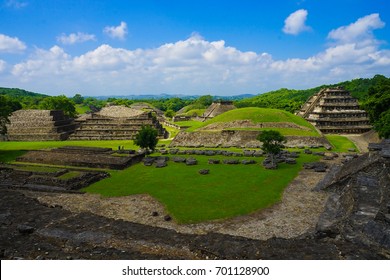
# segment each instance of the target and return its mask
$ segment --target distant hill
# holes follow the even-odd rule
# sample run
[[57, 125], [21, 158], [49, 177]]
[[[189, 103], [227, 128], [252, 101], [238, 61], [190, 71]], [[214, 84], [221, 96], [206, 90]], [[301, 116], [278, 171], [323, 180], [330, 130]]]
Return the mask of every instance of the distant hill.
[[0, 87], [0, 95], [6, 95], [10, 97], [16, 98], [23, 97], [38, 97], [42, 98], [47, 97], [49, 96], [44, 94], [32, 92], [17, 88], [6, 88]]
[[235, 102], [236, 107], [240, 108], [245, 107], [254, 107], [271, 108], [282, 109], [290, 112], [294, 112], [300, 109], [300, 108], [309, 97], [318, 92], [323, 88], [341, 86], [351, 92], [352, 96], [358, 99], [362, 103], [367, 99], [369, 87], [375, 87], [381, 80], [389, 78], [379, 75], [377, 75], [372, 78], [365, 79], [361, 78], [343, 82], [336, 84], [324, 85], [309, 89], [303, 90], [298, 90], [283, 88], [278, 90], [265, 93], [250, 98], [246, 98]]

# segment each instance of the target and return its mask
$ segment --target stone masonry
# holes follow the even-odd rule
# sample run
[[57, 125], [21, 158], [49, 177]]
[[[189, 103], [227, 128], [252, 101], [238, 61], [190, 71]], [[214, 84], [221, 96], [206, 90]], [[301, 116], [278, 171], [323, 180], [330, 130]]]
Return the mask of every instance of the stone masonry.
[[340, 87], [332, 88], [323, 89], [318, 93], [312, 96], [302, 107], [298, 115], [304, 118], [313, 124], [323, 133], [363, 133], [369, 131], [372, 127], [369, 122], [368, 116], [365, 111], [360, 109], [357, 100], [351, 96], [350, 92], [347, 91]]
[[38, 141], [61, 140], [66, 140], [75, 129], [75, 124], [73, 123], [73, 119], [67, 118], [61, 110], [19, 110], [12, 113], [13, 114], [9, 117], [10, 123], [7, 127], [8, 136], [8, 140], [13, 141]]
[[79, 121], [79, 126], [75, 132], [70, 138], [72, 140], [121, 140], [132, 139], [144, 125], [149, 125], [157, 129], [159, 138], [167, 138], [168, 134], [156, 118], [154, 118], [150, 112], [134, 109], [123, 106], [111, 106], [103, 108], [100, 112], [94, 113], [84, 119]]

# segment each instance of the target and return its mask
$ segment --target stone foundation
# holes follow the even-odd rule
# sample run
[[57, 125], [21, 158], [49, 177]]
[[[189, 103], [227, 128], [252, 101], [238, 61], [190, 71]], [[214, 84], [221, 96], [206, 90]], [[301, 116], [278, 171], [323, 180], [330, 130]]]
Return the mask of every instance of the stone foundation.
[[64, 140], [68, 139], [69, 135], [74, 132], [76, 126], [73, 122], [73, 120], [66, 117], [61, 110], [20, 110], [13, 112], [9, 119], [10, 123], [7, 127], [8, 140], [13, 141], [39, 141], [60, 140]]
[[168, 134], [156, 118], [152, 117], [152, 113], [133, 109], [122, 106], [112, 106], [105, 108], [103, 108], [101, 112], [91, 114], [91, 115], [84, 119], [78, 121], [80, 126], [70, 138], [72, 140], [122, 140], [133, 139], [137, 133], [141, 130], [142, 126], [148, 125], [155, 128], [158, 132], [158, 136], [162, 138], [167, 138]]
[[[171, 143], [169, 147], [228, 147], [251, 148], [257, 148], [261, 146], [261, 142], [256, 139], [260, 131], [229, 130], [223, 130], [225, 131], [211, 132], [180, 132]], [[286, 136], [287, 141], [286, 146], [296, 147], [301, 146], [331, 146], [325, 137], [294, 136]]]
[[114, 156], [115, 151], [106, 148], [80, 147], [63, 147], [51, 150], [30, 151], [16, 160], [20, 162], [25, 162], [45, 164], [70, 166], [87, 167], [94, 168], [115, 169], [119, 170], [124, 169], [135, 163], [140, 162], [145, 155], [136, 153], [123, 156]]

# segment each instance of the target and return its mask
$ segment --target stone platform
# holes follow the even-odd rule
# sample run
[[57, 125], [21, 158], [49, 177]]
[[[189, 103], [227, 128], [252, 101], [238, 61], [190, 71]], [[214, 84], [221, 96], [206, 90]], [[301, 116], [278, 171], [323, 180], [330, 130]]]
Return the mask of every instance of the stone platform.
[[68, 139], [69, 135], [74, 132], [76, 126], [71, 118], [67, 118], [61, 110], [19, 110], [12, 113], [12, 114], [9, 118], [10, 122], [7, 126], [7, 138], [11, 141], [39, 141], [62, 140]]
[[116, 153], [112, 149], [88, 147], [75, 147], [70, 146], [49, 150], [30, 151], [16, 160], [19, 162], [25, 162], [45, 164], [56, 165], [72, 166], [96, 168], [111, 169], [121, 170], [126, 168], [133, 164], [141, 161], [145, 154], [133, 153], [123, 154], [116, 156], [112, 154]]

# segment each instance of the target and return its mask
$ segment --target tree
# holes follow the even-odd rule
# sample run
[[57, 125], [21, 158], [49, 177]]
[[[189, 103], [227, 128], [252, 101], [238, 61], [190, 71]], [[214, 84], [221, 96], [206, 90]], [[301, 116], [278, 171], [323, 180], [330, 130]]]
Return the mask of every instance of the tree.
[[139, 131], [135, 137], [134, 144], [141, 147], [143, 149], [150, 149], [148, 150], [154, 151], [155, 148], [158, 142], [158, 137], [157, 139], [158, 134], [157, 130], [148, 125], [146, 126], [142, 126], [141, 130]]
[[22, 108], [21, 104], [18, 101], [14, 100], [2, 95], [0, 95], [0, 134], [5, 134], [7, 131], [6, 124], [9, 123], [8, 116], [14, 111], [18, 110]]
[[275, 165], [274, 160], [274, 156], [279, 153], [282, 149], [283, 148], [283, 144], [286, 140], [286, 139], [280, 132], [272, 130], [264, 130], [257, 136], [257, 140], [262, 141], [263, 145], [262, 149], [270, 156], [272, 165]]
[[172, 118], [175, 114], [175, 112], [173, 110], [169, 109], [163, 114], [168, 118]]
[[374, 125], [374, 129], [378, 132], [379, 136], [383, 138], [389, 138], [390, 136], [390, 80], [383, 76], [378, 75], [374, 77], [377, 81], [376, 86], [369, 88], [368, 93], [368, 98], [363, 105], [363, 107], [367, 112], [370, 118], [370, 122]]
[[80, 94], [75, 94], [72, 98], [73, 102], [76, 104], [82, 104], [84, 100], [84, 96], [83, 98]]
[[65, 113], [64, 114], [72, 118], [77, 116], [77, 115], [74, 102], [70, 99], [63, 95], [59, 95], [61, 96], [52, 97], [48, 97], [44, 99], [40, 102], [39, 107], [40, 109], [51, 110], [61, 110]]

